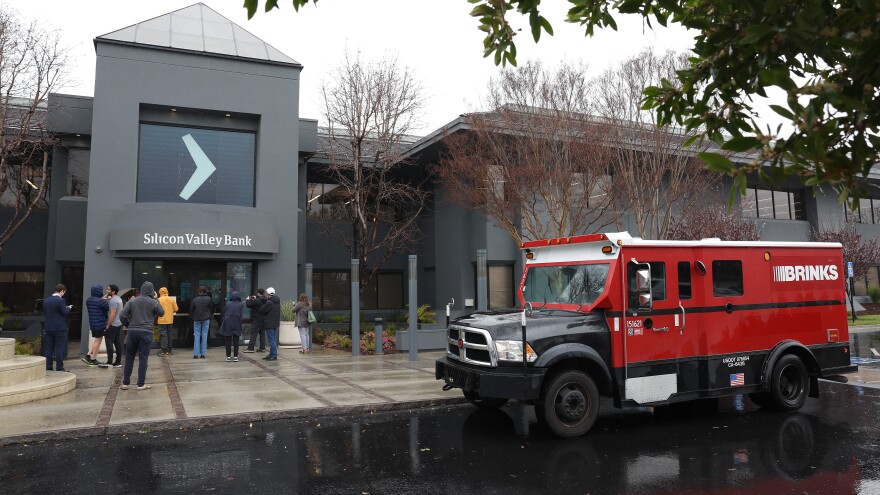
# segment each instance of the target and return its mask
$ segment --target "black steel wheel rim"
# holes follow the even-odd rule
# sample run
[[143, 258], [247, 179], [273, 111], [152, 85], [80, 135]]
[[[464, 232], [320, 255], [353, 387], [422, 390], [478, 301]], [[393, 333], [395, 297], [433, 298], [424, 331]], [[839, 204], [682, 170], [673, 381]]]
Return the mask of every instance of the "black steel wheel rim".
[[585, 391], [578, 384], [572, 383], [566, 383], [559, 391], [556, 395], [555, 406], [555, 412], [557, 417], [563, 422], [567, 424], [575, 424], [581, 421], [585, 418], [588, 406], [588, 401]]

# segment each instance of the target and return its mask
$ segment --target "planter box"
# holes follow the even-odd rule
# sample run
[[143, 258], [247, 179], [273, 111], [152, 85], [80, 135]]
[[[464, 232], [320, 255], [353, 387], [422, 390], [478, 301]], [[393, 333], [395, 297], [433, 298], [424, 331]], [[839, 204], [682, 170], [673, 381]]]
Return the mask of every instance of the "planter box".
[[[440, 350], [445, 349], [447, 340], [445, 327], [429, 328], [428, 325], [423, 325], [417, 332], [417, 350]], [[408, 351], [410, 348], [410, 341], [409, 328], [404, 329], [398, 329], [396, 333], [396, 346], [399, 351]]]
[[301, 347], [301, 341], [298, 328], [295, 324], [295, 322], [287, 321], [281, 321], [278, 331], [278, 345], [281, 347]]

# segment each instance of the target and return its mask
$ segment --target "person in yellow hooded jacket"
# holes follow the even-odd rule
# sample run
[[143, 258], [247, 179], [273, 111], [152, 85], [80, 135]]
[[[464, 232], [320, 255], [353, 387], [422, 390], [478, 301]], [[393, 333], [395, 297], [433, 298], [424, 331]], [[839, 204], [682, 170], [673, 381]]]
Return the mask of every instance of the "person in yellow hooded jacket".
[[158, 324], [160, 336], [160, 351], [159, 356], [167, 356], [172, 355], [171, 336], [171, 332], [174, 315], [179, 309], [175, 298], [169, 296], [168, 288], [162, 286], [159, 291], [160, 296], [158, 301], [164, 311], [164, 315], [158, 318]]

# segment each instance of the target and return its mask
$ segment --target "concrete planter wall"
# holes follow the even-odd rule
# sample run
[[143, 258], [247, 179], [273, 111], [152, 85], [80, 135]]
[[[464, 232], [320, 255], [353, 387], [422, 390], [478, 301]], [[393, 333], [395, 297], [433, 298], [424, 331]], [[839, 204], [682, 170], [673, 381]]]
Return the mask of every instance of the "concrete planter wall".
[[278, 331], [278, 345], [284, 347], [301, 347], [301, 341], [298, 328], [293, 321], [281, 321]]
[[[422, 324], [417, 331], [417, 350], [438, 350], [446, 348], [446, 328], [442, 326], [428, 325]], [[396, 346], [399, 351], [408, 351], [410, 348], [410, 337], [408, 327], [407, 328], [398, 330], [396, 334]]]

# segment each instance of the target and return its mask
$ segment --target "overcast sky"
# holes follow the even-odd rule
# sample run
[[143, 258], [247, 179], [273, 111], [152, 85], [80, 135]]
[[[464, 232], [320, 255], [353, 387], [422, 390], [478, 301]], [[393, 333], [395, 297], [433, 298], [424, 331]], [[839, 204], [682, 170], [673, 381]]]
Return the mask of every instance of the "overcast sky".
[[[478, 21], [468, 15], [472, 5], [465, 0], [322, 0], [316, 5], [310, 4], [296, 14], [289, 0], [280, 0], [281, 8], [268, 13], [260, 12], [249, 22], [242, 0], [204, 0], [205, 4], [302, 64], [300, 95], [300, 117], [318, 119], [323, 125], [318, 89], [334, 67], [339, 65], [344, 50], [360, 51], [366, 58], [376, 60], [387, 54], [396, 55], [401, 65], [409, 67], [424, 86], [427, 102], [419, 133], [426, 134], [455, 119], [459, 114], [479, 109], [488, 81], [498, 70], [490, 59], [482, 58], [482, 33], [477, 29]], [[193, 4], [193, 0], [0, 0], [2, 4], [13, 7], [24, 17], [41, 20], [46, 28], [59, 29], [64, 44], [71, 49], [74, 82], [58, 92], [93, 96], [95, 60], [93, 38]], [[527, 26], [517, 38], [519, 63], [535, 58], [552, 65], [562, 60], [585, 61], [594, 74], [650, 45], [660, 50], [672, 49], [683, 51], [692, 46], [693, 38], [681, 28], [651, 30], [643, 26], [639, 17], [619, 20], [619, 31], [603, 31], [593, 38], [585, 38], [581, 27], [563, 22], [567, 3], [561, 0], [545, 0], [544, 14], [553, 24], [555, 36], [544, 35], [538, 45], [533, 42]]]

